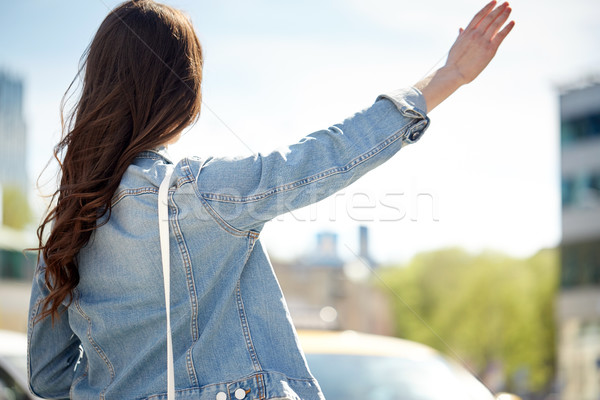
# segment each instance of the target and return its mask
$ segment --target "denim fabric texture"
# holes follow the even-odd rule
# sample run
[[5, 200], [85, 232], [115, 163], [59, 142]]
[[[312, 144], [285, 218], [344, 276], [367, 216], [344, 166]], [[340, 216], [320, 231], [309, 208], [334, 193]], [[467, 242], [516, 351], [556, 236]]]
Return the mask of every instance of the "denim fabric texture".
[[[171, 257], [171, 320], [173, 333], [176, 397], [180, 399], [220, 400], [239, 399], [325, 399], [318, 384], [309, 371], [282, 293], [259, 237], [264, 224], [278, 215], [318, 201], [347, 186], [394, 155], [404, 145], [417, 141], [429, 124], [423, 95], [413, 87], [379, 96], [372, 106], [327, 129], [315, 132], [283, 150], [239, 158], [187, 158], [177, 162], [170, 184], [168, 203]], [[36, 322], [41, 302], [48, 292], [43, 279], [44, 263], [40, 262], [33, 285], [28, 330], [28, 365], [31, 389], [36, 395], [51, 398], [98, 399], [166, 399], [167, 384], [165, 310], [157, 212], [157, 192], [170, 161], [162, 150], [142, 152], [127, 170], [114, 196], [109, 221], [94, 231], [89, 243], [78, 254], [80, 282], [65, 313], [53, 326], [49, 318]]]

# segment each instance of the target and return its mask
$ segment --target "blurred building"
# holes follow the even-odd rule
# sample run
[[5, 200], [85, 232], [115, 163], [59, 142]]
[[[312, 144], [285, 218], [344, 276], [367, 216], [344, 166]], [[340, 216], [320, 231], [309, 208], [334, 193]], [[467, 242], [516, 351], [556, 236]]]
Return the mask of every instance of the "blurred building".
[[28, 178], [26, 164], [27, 143], [26, 136], [26, 128], [23, 111], [23, 81], [5, 72], [0, 70], [0, 181], [0, 185], [14, 185], [20, 187], [26, 195], [28, 188]]
[[292, 319], [298, 329], [321, 329], [354, 330], [371, 333], [390, 335], [394, 334], [390, 306], [386, 297], [374, 282], [373, 272], [375, 265], [369, 254], [368, 231], [366, 227], [359, 227], [359, 248], [353, 261], [345, 262], [338, 253], [337, 234], [323, 231], [316, 236], [317, 241], [315, 250], [293, 261], [273, 260], [273, 266], [287, 301]]
[[558, 360], [559, 386], [562, 400], [596, 400], [600, 398], [600, 82], [596, 81], [562, 90], [560, 97], [562, 205], [561, 286], [557, 306], [559, 328]]
[[[13, 229], [3, 225], [2, 193], [8, 193], [9, 187], [12, 192], [19, 190], [22, 194], [21, 198], [27, 198], [29, 187], [29, 183], [26, 165], [27, 161], [27, 148], [26, 127], [23, 110], [23, 81], [0, 69], [0, 329], [25, 330], [27, 321], [27, 308], [32, 275], [35, 265], [36, 257], [32, 254], [25, 258], [21, 250], [27, 247], [31, 247], [36, 243], [32, 239], [32, 232], [25, 232]], [[13, 210], [5, 210], [9, 213]]]

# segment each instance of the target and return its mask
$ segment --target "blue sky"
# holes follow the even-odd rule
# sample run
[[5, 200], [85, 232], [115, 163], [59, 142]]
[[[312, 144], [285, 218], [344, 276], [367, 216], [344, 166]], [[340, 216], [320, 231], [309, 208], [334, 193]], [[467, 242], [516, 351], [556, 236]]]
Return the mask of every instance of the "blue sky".
[[[600, 72], [600, 2], [588, 0], [534, 2], [519, 0], [511, 2], [516, 26], [487, 70], [473, 83], [458, 92], [430, 114], [432, 126], [420, 142], [401, 151], [394, 159], [362, 179], [339, 195], [268, 224], [262, 236], [272, 255], [289, 258], [311, 248], [318, 230], [338, 231], [340, 255], [350, 259], [357, 246], [357, 225], [364, 224], [371, 228], [373, 254], [380, 261], [404, 260], [419, 251], [457, 245], [476, 251], [488, 248], [521, 256], [560, 242], [558, 86]], [[440, 1], [339, 0], [291, 2], [281, 1], [209, 1], [175, 0], [166, 2], [189, 13], [205, 50], [203, 95], [205, 103], [201, 119], [170, 152], [175, 156], [195, 155], [246, 154], [286, 145], [315, 130], [322, 129], [371, 104], [379, 93], [415, 83], [443, 58], [457, 34], [484, 3], [474, 0]], [[26, 113], [30, 145], [29, 171], [33, 181], [49, 158], [60, 131], [59, 105], [62, 95], [77, 71], [78, 60], [104, 17], [118, 2], [106, 0], [23, 0], [5, 3], [0, 18], [0, 66], [25, 79]]]

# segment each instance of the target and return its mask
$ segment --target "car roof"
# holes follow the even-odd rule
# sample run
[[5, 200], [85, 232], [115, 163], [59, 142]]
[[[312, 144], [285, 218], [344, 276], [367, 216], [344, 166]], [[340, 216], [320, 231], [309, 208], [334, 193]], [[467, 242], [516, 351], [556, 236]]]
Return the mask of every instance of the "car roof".
[[398, 357], [417, 360], [428, 359], [441, 356], [437, 351], [425, 345], [407, 340], [384, 336], [361, 333], [354, 331], [333, 331], [301, 330], [298, 331], [300, 342], [305, 353], [310, 354], [330, 354], [363, 355]]
[[0, 355], [7, 356], [18, 356], [25, 355], [27, 346], [27, 337], [25, 334], [18, 332], [6, 330], [0, 330]]

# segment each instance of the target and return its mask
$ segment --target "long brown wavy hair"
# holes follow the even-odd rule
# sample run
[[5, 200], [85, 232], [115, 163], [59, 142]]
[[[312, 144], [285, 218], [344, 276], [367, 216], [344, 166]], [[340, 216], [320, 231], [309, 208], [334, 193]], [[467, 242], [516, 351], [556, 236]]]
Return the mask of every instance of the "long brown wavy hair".
[[[112, 10], [102, 23], [83, 57], [79, 73], [69, 87], [61, 105], [61, 117], [64, 113], [65, 102], [76, 79], [83, 74], [81, 94], [77, 102], [66, 118], [62, 119], [63, 138], [54, 148], [54, 155], [60, 166], [60, 185], [53, 195], [48, 212], [38, 229], [39, 255], [46, 264], [45, 282], [51, 292], [43, 301], [40, 319], [51, 316], [53, 321], [59, 316], [59, 306], [71, 304], [74, 288], [80, 283], [76, 257], [80, 249], [87, 244], [94, 230], [102, 225], [96, 221], [107, 214], [110, 219], [111, 200], [127, 168], [141, 151], [155, 148], [176, 139], [185, 128], [197, 119], [201, 108], [202, 49], [191, 22], [183, 12], [150, 0], [131, 0], [123, 3]], [[44, 241], [44, 233], [49, 229], [48, 239]]]

